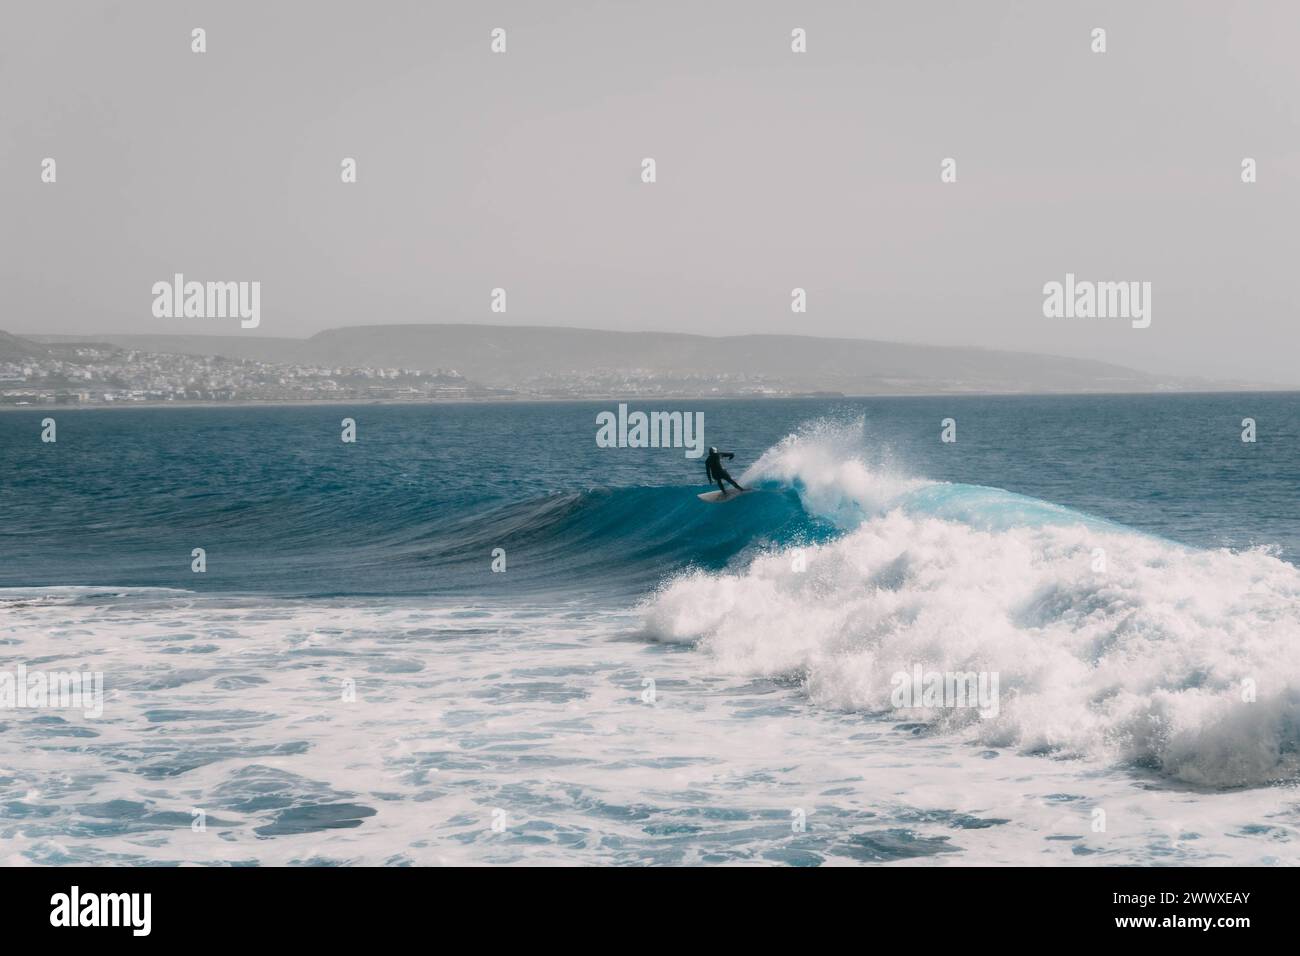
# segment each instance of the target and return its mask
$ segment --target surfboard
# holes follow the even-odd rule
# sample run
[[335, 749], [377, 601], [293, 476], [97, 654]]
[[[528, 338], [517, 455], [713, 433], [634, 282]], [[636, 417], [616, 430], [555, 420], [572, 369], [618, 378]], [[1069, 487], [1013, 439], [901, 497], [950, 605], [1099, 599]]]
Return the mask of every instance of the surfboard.
[[737, 491], [732, 488], [725, 492], [714, 491], [697, 495], [700, 500], [713, 503], [729, 500], [751, 492], [754, 489], [747, 489], [743, 491]]

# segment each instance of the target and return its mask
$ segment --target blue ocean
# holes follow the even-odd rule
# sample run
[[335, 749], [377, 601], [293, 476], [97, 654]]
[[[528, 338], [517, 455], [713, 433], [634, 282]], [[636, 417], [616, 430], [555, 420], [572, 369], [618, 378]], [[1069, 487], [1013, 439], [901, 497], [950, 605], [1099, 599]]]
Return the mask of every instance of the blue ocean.
[[[735, 454], [730, 473], [756, 493], [707, 504], [703, 461], [678, 448], [598, 448], [596, 416], [617, 402], [23, 410], [0, 413], [0, 668], [103, 673], [103, 714], [50, 707], [0, 709], [0, 828], [5, 863], [200, 864], [1298, 864], [1300, 852], [1300, 393], [629, 402], [632, 409], [703, 412], [704, 442]], [[997, 711], [896, 703], [895, 676], [915, 670], [995, 675]], [[56, 419], [57, 441], [41, 441], [43, 418]], [[343, 418], [356, 420], [356, 442], [341, 441]], [[1257, 441], [1242, 442], [1244, 418], [1254, 419]]]

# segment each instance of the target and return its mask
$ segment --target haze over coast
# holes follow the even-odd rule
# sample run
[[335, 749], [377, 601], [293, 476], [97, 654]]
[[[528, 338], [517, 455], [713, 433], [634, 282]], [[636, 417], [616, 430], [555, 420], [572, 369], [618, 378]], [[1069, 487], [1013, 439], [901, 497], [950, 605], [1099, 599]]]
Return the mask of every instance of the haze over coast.
[[[450, 324], [344, 326], [301, 339], [259, 335], [137, 334], [3, 336], [0, 340], [0, 378], [8, 388], [56, 386], [69, 377], [84, 390], [87, 365], [97, 365], [100, 376], [125, 385], [132, 376], [132, 364], [149, 363], [153, 377], [133, 388], [165, 389], [179, 376], [193, 383], [195, 372], [181, 357], [221, 360], [220, 390], [199, 399], [308, 400], [327, 398], [550, 398], [836, 394], [846, 395], [1204, 391], [1278, 387], [1276, 383], [1219, 381], [1159, 375], [1094, 360], [994, 350], [907, 344], [861, 339], [784, 335], [709, 336], [660, 332], [628, 332], [560, 327]], [[244, 394], [253, 380], [267, 386], [257, 394]]]

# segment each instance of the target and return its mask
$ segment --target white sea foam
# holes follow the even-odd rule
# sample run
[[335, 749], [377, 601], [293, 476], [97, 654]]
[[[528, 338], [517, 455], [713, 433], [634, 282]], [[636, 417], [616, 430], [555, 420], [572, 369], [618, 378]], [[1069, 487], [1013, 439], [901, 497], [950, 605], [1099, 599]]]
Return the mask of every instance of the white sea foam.
[[[920, 663], [928, 671], [997, 672], [1002, 699], [997, 717], [983, 721], [972, 710], [911, 709], [905, 716], [934, 723], [936, 729], [990, 745], [1147, 766], [1186, 782], [1214, 786], [1249, 786], [1296, 778], [1300, 743], [1300, 570], [1261, 549], [1242, 553], [1188, 548], [1055, 509], [1031, 511], [1032, 524], [957, 520], [925, 513], [931, 498], [912, 493], [926, 484], [875, 473], [860, 460], [835, 458], [834, 436], [822, 430], [787, 439], [761, 459], [744, 477], [749, 482], [773, 481], [797, 487], [807, 509], [841, 522], [852, 512], [863, 515], [856, 528], [830, 543], [805, 549], [806, 572], [796, 573], [790, 552], [771, 553], [727, 573], [692, 572], [669, 583], [645, 606], [646, 629], [660, 640], [698, 642], [723, 671], [734, 674], [798, 677], [815, 703], [835, 709], [891, 713], [891, 677]], [[968, 489], [981, 513], [1001, 508], [1024, 521], [1026, 499], [988, 489]], [[948, 486], [941, 514], [961, 513], [962, 486]], [[1106, 571], [1093, 570], [1098, 547], [1104, 551]]]
[[[8, 657], [103, 670], [108, 697], [103, 718], [88, 721], [78, 712], [8, 711], [0, 742], [0, 863], [104, 865], [175, 863], [548, 864], [800, 863], [1003, 864], [1295, 864], [1299, 823], [1292, 789], [1273, 787], [1207, 795], [1154, 785], [1123, 770], [971, 747], [958, 734], [919, 736], [888, 723], [805, 703], [798, 688], [709, 673], [698, 655], [630, 638], [635, 619], [603, 607], [475, 609], [390, 601], [351, 603], [192, 596], [142, 602], [105, 594], [99, 602], [0, 608], [0, 638]], [[340, 681], [356, 678], [356, 702], [340, 700]], [[1090, 828], [1096, 808], [1108, 811], [1105, 833]], [[206, 812], [206, 830], [192, 829], [195, 808]], [[498, 809], [506, 814], [506, 831], [491, 829]], [[795, 813], [806, 815], [806, 831], [791, 829]]]
[[814, 421], [766, 451], [741, 477], [744, 485], [769, 483], [797, 488], [806, 509], [845, 528], [855, 527], [865, 517], [880, 512], [903, 496], [933, 483], [902, 475], [890, 466], [887, 456], [878, 454], [876, 460], [868, 462], [862, 454], [846, 454], [844, 450], [860, 444], [864, 423], [861, 419], [851, 423], [823, 420]]

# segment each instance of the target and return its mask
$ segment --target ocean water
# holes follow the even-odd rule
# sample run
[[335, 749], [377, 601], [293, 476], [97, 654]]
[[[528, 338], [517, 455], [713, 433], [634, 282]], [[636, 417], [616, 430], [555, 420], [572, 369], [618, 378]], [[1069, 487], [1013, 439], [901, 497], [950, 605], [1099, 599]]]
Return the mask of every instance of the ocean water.
[[[0, 709], [0, 863], [401, 864], [1297, 864], [1300, 854], [1300, 394], [1066, 397], [963, 397], [631, 403], [632, 409], [703, 411], [706, 442], [737, 453], [731, 472], [759, 492], [717, 506], [700, 502], [704, 466], [678, 449], [598, 449], [595, 416], [616, 403], [16, 411], [0, 414], [0, 670], [101, 671], [103, 715], [50, 707]], [[892, 675], [915, 668], [997, 675], [997, 710], [894, 706]], [[340, 442], [342, 417], [357, 419], [357, 443]], [[57, 443], [39, 440], [45, 416], [57, 418]], [[1242, 418], [1256, 419], [1259, 441], [1240, 441]], [[957, 419], [957, 443], [938, 440], [946, 417]], [[206, 550], [206, 572], [191, 571], [192, 549]]]

